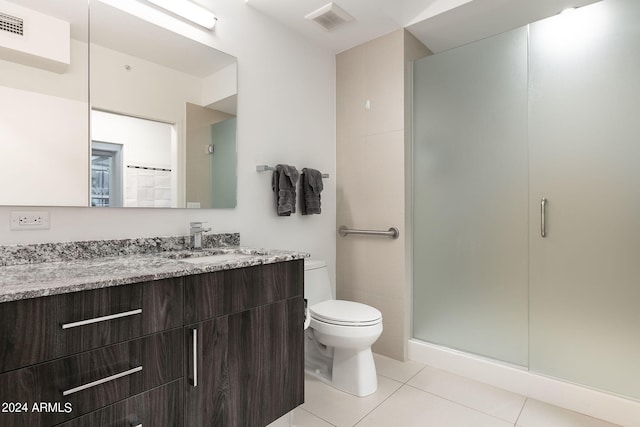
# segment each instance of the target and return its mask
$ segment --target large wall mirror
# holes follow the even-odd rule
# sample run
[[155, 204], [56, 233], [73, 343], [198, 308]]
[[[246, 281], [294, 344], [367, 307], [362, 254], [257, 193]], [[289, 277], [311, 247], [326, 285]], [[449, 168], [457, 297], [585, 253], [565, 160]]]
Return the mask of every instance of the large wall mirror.
[[[228, 208], [236, 206], [236, 156], [237, 63], [235, 58], [114, 7], [111, 1], [66, 0], [62, 3], [45, 0], [0, 0], [0, 13], [16, 19], [15, 32], [0, 31], [0, 98], [11, 101], [0, 104], [0, 178], [4, 184], [0, 193], [0, 205], [131, 207]], [[133, 0], [121, 4], [138, 3]]]

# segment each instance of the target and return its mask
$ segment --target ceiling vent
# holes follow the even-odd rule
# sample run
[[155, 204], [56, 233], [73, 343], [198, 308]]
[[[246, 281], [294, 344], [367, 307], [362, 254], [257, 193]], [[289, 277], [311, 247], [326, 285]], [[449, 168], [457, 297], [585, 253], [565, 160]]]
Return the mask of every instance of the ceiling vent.
[[314, 22], [326, 31], [329, 31], [342, 24], [354, 20], [354, 18], [340, 7], [334, 3], [330, 3], [305, 16], [306, 19]]
[[20, 36], [24, 36], [24, 23], [23, 19], [10, 15], [0, 12], [0, 31], [15, 34]]

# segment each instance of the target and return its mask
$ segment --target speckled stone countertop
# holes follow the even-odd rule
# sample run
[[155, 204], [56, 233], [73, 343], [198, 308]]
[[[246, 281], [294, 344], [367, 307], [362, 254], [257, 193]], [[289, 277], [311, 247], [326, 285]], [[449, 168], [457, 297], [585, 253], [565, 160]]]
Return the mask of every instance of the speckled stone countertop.
[[[50, 260], [43, 262], [34, 262], [26, 263], [14, 262], [0, 267], [0, 303], [17, 300], [107, 287], [154, 280], [260, 265], [306, 258], [309, 254], [302, 252], [248, 248], [237, 246], [208, 247], [200, 251], [193, 251], [178, 245], [171, 250], [133, 251], [132, 254], [86, 257], [78, 256], [74, 259]], [[95, 241], [90, 245], [96, 247], [115, 245], [110, 241]], [[1, 247], [6, 251], [13, 247]], [[15, 246], [14, 252], [19, 248]]]

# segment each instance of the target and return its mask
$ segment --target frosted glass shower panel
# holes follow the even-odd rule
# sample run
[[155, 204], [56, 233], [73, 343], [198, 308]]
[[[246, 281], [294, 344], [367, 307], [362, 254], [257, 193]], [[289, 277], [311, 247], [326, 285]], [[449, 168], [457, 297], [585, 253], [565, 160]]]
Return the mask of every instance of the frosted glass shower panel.
[[527, 29], [523, 28], [416, 61], [414, 70], [414, 336], [419, 339], [520, 365], [527, 365], [528, 315], [528, 224], [527, 79]]
[[[562, 15], [530, 25], [530, 59], [531, 233], [530, 370], [640, 399], [640, 262], [640, 166], [640, 3], [636, 0], [607, 0], [578, 10], [567, 16]], [[540, 238], [540, 200], [547, 197], [547, 238]]]

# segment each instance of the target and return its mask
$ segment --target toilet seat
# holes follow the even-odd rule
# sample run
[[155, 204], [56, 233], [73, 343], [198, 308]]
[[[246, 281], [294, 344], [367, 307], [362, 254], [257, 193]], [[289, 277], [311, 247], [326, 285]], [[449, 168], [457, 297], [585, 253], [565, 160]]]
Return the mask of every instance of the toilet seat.
[[312, 318], [318, 321], [333, 325], [357, 327], [375, 325], [382, 322], [382, 316], [380, 311], [370, 306], [356, 302], [339, 300], [329, 300], [314, 305], [308, 309]]

